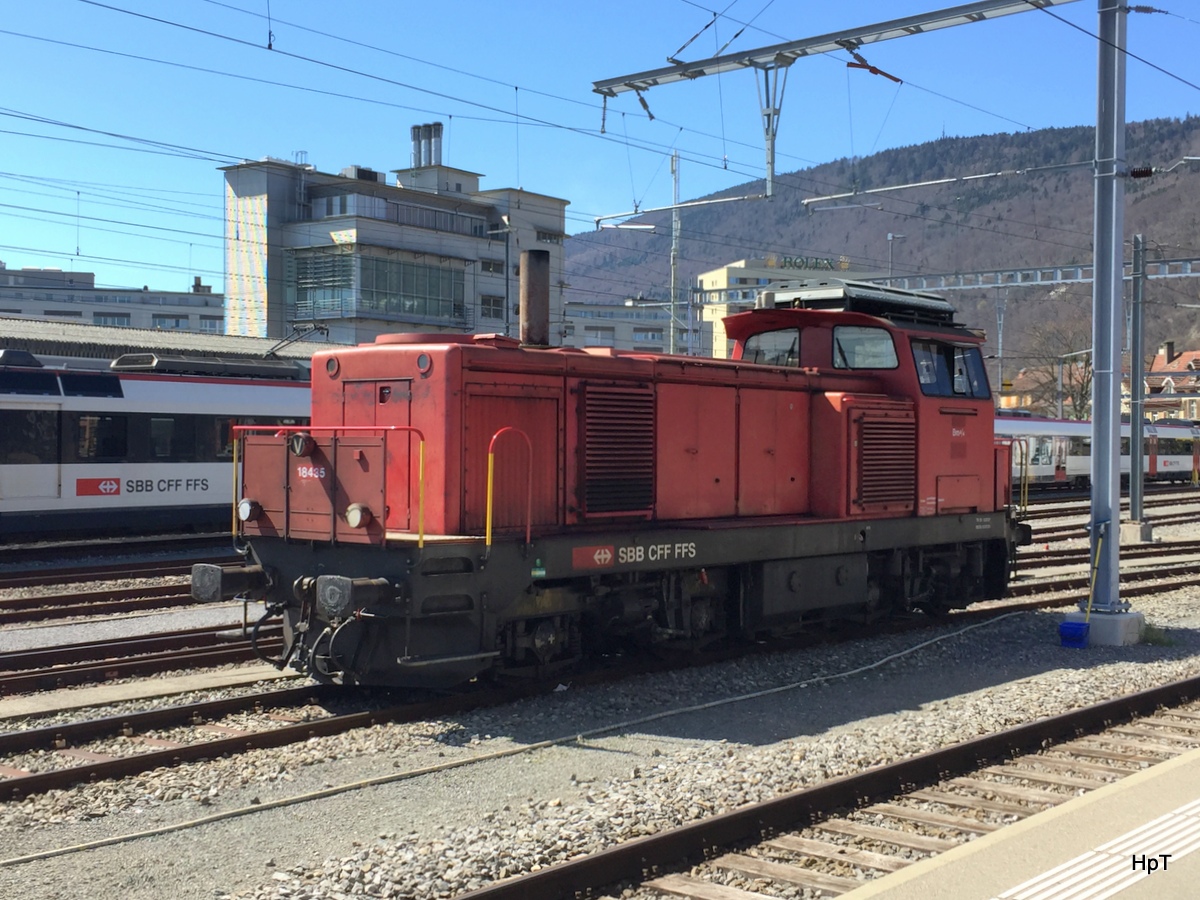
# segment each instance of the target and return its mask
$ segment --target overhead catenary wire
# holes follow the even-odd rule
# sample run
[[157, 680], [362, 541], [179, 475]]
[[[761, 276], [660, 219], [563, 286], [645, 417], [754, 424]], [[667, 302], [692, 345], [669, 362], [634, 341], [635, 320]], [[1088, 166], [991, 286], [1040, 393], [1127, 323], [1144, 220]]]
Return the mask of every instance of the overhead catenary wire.
[[[112, 7], [105, 7], [108, 8], [114, 8]], [[100, 5], [103, 6], [105, 5]]]

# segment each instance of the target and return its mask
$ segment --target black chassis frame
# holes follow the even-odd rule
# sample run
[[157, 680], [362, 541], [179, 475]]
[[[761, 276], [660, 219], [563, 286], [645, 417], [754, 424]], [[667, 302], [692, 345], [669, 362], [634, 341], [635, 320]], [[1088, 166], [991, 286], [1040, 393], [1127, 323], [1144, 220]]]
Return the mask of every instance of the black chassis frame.
[[[941, 516], [847, 521], [798, 522], [793, 519], [731, 525], [726, 521], [680, 527], [626, 529], [536, 537], [527, 546], [519, 536], [506, 535], [489, 546], [480, 537], [434, 538], [418, 549], [415, 537], [392, 538], [384, 546], [258, 539], [251, 542], [250, 554], [272, 577], [266, 601], [287, 608], [284, 621], [290, 638], [299, 638], [311, 657], [322, 621], [314, 612], [314, 587], [323, 575], [370, 582], [363, 602], [353, 601], [356, 635], [343, 672], [319, 672], [298, 653], [292, 664], [329, 680], [361, 683], [435, 685], [460, 682], [491, 667], [499, 655], [495, 648], [499, 629], [510, 622], [581, 613], [586, 596], [585, 586], [614, 576], [691, 571], [825, 557], [862, 557], [896, 551], [932, 550], [1004, 542], [1006, 568], [1011, 565], [1014, 548], [1028, 537], [1006, 511]], [[307, 616], [307, 632], [296, 627]]]

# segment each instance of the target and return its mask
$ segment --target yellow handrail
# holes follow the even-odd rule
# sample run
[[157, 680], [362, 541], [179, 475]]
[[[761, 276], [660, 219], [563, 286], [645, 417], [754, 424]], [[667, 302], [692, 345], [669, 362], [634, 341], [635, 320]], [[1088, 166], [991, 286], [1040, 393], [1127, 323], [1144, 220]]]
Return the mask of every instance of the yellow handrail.
[[1092, 572], [1088, 601], [1085, 613], [1085, 624], [1090, 621], [1090, 614], [1092, 607], [1096, 580], [1104, 536], [1103, 531], [1097, 537], [1096, 553], [1093, 561]]
[[492, 529], [494, 474], [494, 447], [499, 437], [506, 432], [514, 432], [520, 435], [525, 440], [528, 450], [526, 537], [525, 544], [531, 543], [532, 495], [533, 461], [532, 443], [528, 435], [523, 431], [512, 426], [505, 426], [498, 430], [492, 437], [489, 443], [486, 501], [485, 538], [485, 547], [490, 548], [492, 541]]

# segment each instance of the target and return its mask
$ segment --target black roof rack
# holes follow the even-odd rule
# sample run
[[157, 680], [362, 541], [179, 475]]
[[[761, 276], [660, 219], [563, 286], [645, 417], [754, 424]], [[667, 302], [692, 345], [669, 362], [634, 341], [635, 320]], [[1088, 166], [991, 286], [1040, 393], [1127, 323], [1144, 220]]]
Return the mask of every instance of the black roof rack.
[[271, 378], [293, 380], [309, 380], [309, 373], [305, 367], [295, 362], [282, 360], [164, 355], [153, 353], [132, 353], [122, 355], [110, 364], [110, 369], [121, 372], [157, 372], [171, 374], [184, 374], [240, 377]]
[[938, 295], [926, 292], [911, 291], [858, 281], [833, 278], [813, 278], [790, 282], [775, 283], [762, 289], [760, 302], [766, 307], [839, 310], [863, 313], [892, 321], [924, 325], [954, 326], [954, 307]]

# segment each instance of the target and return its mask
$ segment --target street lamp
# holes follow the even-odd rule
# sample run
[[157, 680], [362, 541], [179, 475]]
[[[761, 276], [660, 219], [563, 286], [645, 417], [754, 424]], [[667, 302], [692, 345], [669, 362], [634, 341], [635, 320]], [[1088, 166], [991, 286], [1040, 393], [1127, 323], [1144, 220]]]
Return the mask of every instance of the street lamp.
[[1069, 352], [1058, 357], [1057, 401], [1057, 416], [1061, 421], [1064, 413], [1063, 409], [1064, 389], [1064, 362], [1067, 358], [1084, 355], [1092, 353], [1092, 348], [1088, 348], [1084, 350]]
[[889, 233], [887, 233], [888, 251], [888, 276], [890, 280], [893, 274], [893, 242], [896, 240], [902, 240], [906, 238], [906, 235], [900, 234]]

